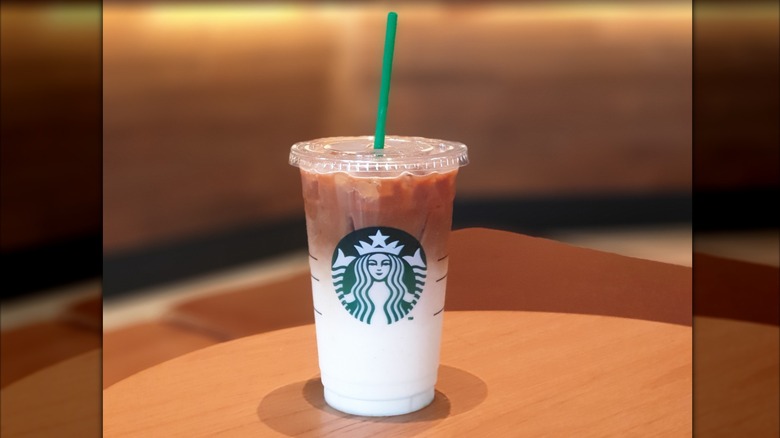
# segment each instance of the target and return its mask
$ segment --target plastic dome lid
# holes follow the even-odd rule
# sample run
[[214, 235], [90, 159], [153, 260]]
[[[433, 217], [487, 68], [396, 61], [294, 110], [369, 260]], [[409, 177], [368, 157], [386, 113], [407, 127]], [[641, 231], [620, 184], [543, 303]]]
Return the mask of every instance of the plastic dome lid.
[[300, 142], [292, 146], [289, 158], [289, 163], [304, 170], [319, 173], [345, 172], [352, 174], [360, 174], [384, 176], [391, 176], [405, 173], [422, 174], [437, 172], [442, 173], [454, 170], [468, 163], [467, 146], [461, 143], [420, 137], [386, 136], [384, 149], [373, 150], [373, 136], [361, 136], [359, 137], [332, 137]]

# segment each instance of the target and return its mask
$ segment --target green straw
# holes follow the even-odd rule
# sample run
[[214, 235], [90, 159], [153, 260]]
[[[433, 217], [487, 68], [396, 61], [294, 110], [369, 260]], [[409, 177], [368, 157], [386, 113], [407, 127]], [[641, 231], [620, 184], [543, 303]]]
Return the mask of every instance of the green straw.
[[388, 104], [388, 99], [392, 67], [397, 21], [397, 14], [394, 12], [389, 12], [387, 19], [386, 32], [384, 50], [382, 69], [381, 84], [374, 142], [374, 150], [380, 150], [384, 149], [386, 120]]

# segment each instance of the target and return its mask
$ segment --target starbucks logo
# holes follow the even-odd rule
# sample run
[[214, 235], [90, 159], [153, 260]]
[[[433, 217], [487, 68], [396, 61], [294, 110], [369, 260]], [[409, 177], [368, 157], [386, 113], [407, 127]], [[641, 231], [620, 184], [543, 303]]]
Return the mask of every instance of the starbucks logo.
[[354, 231], [341, 239], [334, 252], [332, 262], [332, 277], [336, 292], [341, 303], [348, 312], [358, 320], [367, 324], [391, 324], [402, 319], [413, 309], [420, 297], [425, 283], [427, 266], [424, 252], [419, 242], [411, 235], [401, 230], [385, 227], [370, 227]]

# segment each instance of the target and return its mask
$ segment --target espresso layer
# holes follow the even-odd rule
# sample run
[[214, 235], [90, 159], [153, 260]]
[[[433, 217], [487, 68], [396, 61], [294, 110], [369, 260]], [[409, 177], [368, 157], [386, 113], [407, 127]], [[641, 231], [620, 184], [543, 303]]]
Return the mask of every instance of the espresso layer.
[[426, 175], [404, 175], [393, 178], [358, 177], [344, 173], [319, 174], [301, 171], [310, 253], [329, 260], [336, 245], [342, 237], [357, 229], [375, 226], [391, 227], [403, 230], [415, 237], [422, 245], [429, 259], [435, 261], [447, 255], [448, 241], [452, 219], [452, 208], [457, 170], [445, 173], [434, 173]]

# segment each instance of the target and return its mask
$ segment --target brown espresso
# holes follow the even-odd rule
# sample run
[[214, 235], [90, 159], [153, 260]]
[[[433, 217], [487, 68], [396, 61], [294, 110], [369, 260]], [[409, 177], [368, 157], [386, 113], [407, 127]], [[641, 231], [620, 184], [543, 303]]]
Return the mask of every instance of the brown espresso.
[[452, 210], [457, 170], [441, 173], [432, 173], [425, 175], [406, 174], [395, 177], [354, 176], [343, 172], [323, 174], [301, 170], [310, 254], [315, 258], [328, 264], [335, 248], [341, 238], [355, 230], [376, 226], [400, 229], [415, 237], [422, 245], [428, 259], [435, 261], [447, 255], [449, 237], [452, 221]]

